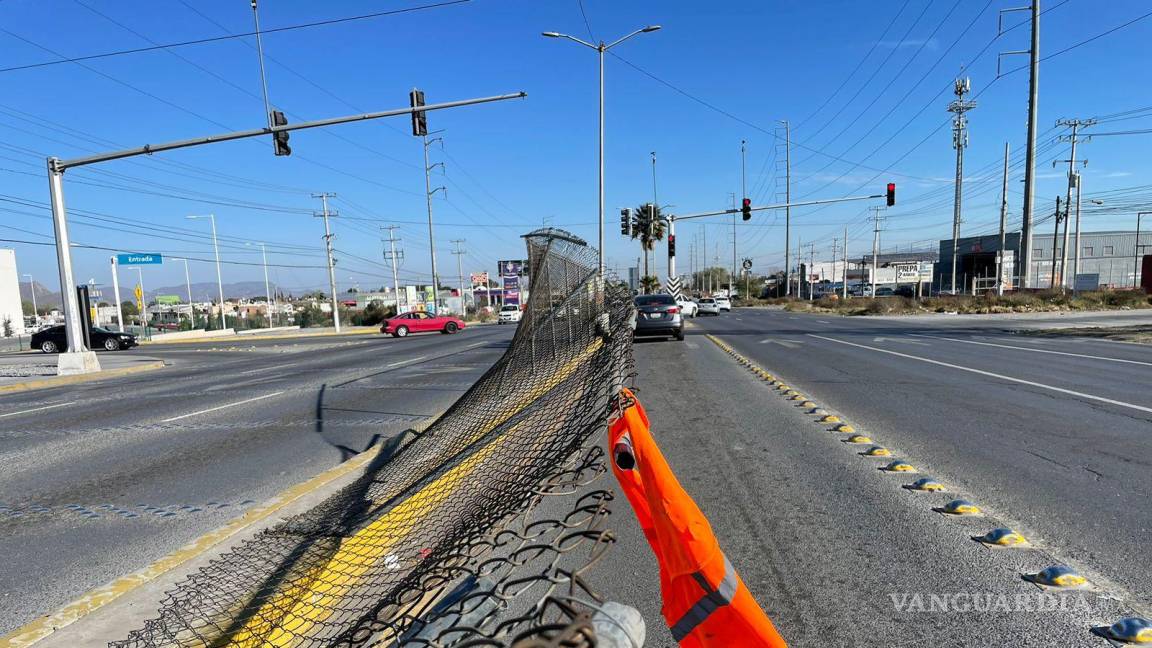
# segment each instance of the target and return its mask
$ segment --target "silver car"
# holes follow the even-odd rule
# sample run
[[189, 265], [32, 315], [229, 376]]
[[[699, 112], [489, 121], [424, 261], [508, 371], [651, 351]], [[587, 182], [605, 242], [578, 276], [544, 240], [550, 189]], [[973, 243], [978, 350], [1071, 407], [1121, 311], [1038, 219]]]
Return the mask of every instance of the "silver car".
[[671, 336], [678, 340], [684, 340], [684, 322], [680, 308], [673, 296], [665, 294], [638, 295], [634, 301], [637, 310], [634, 331], [635, 336]]

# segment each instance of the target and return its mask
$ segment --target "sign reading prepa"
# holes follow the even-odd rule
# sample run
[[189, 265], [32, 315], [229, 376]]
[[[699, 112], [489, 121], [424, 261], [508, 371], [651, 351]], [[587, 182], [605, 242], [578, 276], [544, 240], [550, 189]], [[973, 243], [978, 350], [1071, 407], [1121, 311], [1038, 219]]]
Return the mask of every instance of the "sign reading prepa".
[[131, 253], [127, 254], [117, 254], [117, 265], [139, 265], [162, 264], [163, 260], [162, 255], [158, 253]]

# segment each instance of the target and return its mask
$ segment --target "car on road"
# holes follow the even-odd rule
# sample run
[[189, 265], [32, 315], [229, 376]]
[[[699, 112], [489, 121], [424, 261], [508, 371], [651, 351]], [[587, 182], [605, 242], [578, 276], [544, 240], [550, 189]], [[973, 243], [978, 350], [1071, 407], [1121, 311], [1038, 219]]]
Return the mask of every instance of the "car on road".
[[676, 301], [681, 310], [682, 316], [693, 318], [697, 316], [699, 309], [698, 304], [694, 301], [687, 298], [683, 298]]
[[498, 324], [513, 323], [519, 322], [522, 316], [522, 312], [519, 306], [515, 304], [504, 304], [501, 308], [498, 315]]
[[718, 316], [720, 313], [720, 307], [716, 299], [709, 297], [701, 298], [698, 302], [698, 315], [709, 315]]
[[715, 299], [718, 306], [720, 310], [725, 311], [731, 311], [731, 303], [728, 297], [724, 296], [717, 296]]
[[903, 285], [895, 288], [894, 295], [909, 298], [915, 298], [916, 294], [914, 293], [916, 292], [914, 287], [910, 285]]
[[875, 292], [875, 297], [882, 297], [895, 296], [896, 294], [895, 290], [890, 287], [878, 287]]
[[650, 294], [635, 297], [634, 302], [637, 311], [636, 315], [634, 332], [634, 336], [671, 336], [678, 340], [684, 340], [684, 322], [679, 305], [673, 295], [661, 294]]
[[[111, 351], [123, 350], [138, 346], [137, 338], [133, 335], [109, 330], [99, 327], [90, 327], [90, 339], [93, 348]], [[67, 349], [66, 328], [62, 325], [46, 327], [31, 336], [31, 347], [40, 349], [43, 353], [57, 353]]]
[[381, 332], [398, 338], [407, 337], [410, 333], [431, 332], [437, 331], [446, 334], [453, 334], [465, 328], [465, 322], [456, 317], [446, 316], [437, 316], [424, 312], [410, 312], [387, 319], [381, 328]]

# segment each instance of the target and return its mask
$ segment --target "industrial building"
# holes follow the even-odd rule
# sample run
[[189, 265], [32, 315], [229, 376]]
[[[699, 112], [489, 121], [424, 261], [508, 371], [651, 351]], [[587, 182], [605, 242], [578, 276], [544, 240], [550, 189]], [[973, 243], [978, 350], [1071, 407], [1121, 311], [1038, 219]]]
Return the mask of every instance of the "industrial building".
[[[1054, 237], [1053, 233], [1034, 233], [1028, 271], [1031, 287], [1038, 288], [1065, 286], [1085, 290], [1134, 287], [1140, 285], [1140, 269], [1145, 253], [1152, 252], [1152, 232], [1144, 232], [1138, 251], [1136, 231], [1081, 232], [1079, 268], [1076, 267], [1076, 235], [1069, 233], [1068, 254], [1065, 261], [1063, 234]], [[997, 256], [1000, 249], [999, 234], [960, 238], [957, 245], [956, 272], [956, 290], [967, 293], [995, 289]], [[1012, 232], [1005, 235], [1004, 278], [1008, 289], [1021, 287], [1021, 269], [1017, 267], [1021, 237], [1019, 232]], [[952, 240], [941, 240], [939, 258], [933, 280], [936, 287], [946, 291], [950, 289], [952, 278]]]
[[15, 251], [11, 249], [0, 249], [0, 323], [7, 322], [12, 335], [23, 335], [25, 331], [25, 323], [19, 287], [19, 273], [16, 262]]

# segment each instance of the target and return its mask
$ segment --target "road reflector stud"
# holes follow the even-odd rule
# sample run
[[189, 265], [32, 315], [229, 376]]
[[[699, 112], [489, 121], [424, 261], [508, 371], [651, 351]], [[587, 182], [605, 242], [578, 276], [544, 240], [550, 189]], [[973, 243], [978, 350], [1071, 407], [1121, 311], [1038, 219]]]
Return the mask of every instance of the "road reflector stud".
[[844, 440], [848, 443], [861, 444], [871, 443], [873, 442], [871, 438], [865, 435], [861, 434], [855, 434]]
[[1093, 633], [1111, 640], [1131, 645], [1146, 646], [1152, 645], [1152, 621], [1139, 617], [1126, 617], [1106, 627], [1092, 628]]
[[797, 393], [791, 396], [790, 400], [795, 401], [807, 401], [807, 397], [801, 394]]
[[808, 408], [813, 408], [817, 405], [815, 403], [809, 400], [801, 403], [801, 407]]
[[1008, 547], [1019, 546], [1027, 544], [1027, 540], [1020, 534], [1008, 528], [996, 528], [981, 536], [977, 536], [972, 539], [983, 544], [991, 546]]
[[790, 390], [790, 387], [784, 383], [780, 382], [782, 383], [777, 384], [776, 388], [780, 391], [786, 391]]
[[808, 413], [815, 415], [823, 417], [828, 415], [828, 412], [822, 408], [815, 407]]
[[941, 512], [952, 515], [968, 516], [973, 515], [979, 515], [983, 513], [977, 505], [967, 500], [957, 499], [949, 502], [941, 508]]
[[821, 422], [830, 423], [839, 423], [840, 421], [839, 417], [835, 415], [824, 415], [820, 420]]
[[873, 446], [863, 453], [866, 456], [888, 457], [892, 454], [890, 450], [884, 447], [880, 446]]
[[889, 472], [913, 473], [917, 470], [910, 464], [901, 460], [894, 460], [885, 466], [882, 470]]
[[841, 423], [835, 427], [835, 431], [845, 433], [853, 433], [856, 431], [854, 427], [850, 425], [845, 423]]
[[940, 482], [929, 477], [923, 477], [910, 484], [905, 487], [910, 490], [924, 492], [941, 492], [946, 490], [945, 486]]
[[1055, 588], [1067, 588], [1083, 586], [1087, 584], [1087, 579], [1081, 575], [1074, 569], [1065, 565], [1056, 565], [1047, 568], [1035, 574], [1024, 575], [1024, 579], [1035, 584]]

